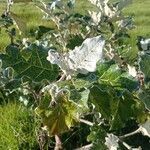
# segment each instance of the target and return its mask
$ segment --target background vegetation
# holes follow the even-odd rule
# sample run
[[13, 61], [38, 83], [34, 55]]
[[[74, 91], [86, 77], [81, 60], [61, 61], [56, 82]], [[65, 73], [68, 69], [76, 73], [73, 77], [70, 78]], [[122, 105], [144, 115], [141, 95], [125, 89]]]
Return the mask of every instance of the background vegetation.
[[[149, 7], [150, 5], [150, 1], [148, 0], [143, 0], [145, 1], [139, 0], [133, 0], [133, 5], [132, 3], [129, 7], [125, 8], [124, 12], [127, 14], [134, 16], [136, 28], [131, 31], [130, 32], [131, 38], [129, 42], [131, 43], [134, 48], [135, 48], [135, 43], [137, 36], [137, 35], [146, 36], [148, 37], [150, 34], [150, 27], [149, 29], [150, 21], [149, 17], [150, 15], [150, 11]], [[41, 17], [42, 19], [42, 15], [39, 9], [36, 8], [32, 3], [28, 4], [23, 4], [25, 3], [19, 4], [21, 3], [14, 5], [13, 9], [17, 15], [21, 17], [27, 24], [27, 31], [30, 31], [26, 33], [28, 33], [32, 34], [38, 27], [39, 26], [43, 26], [50, 27], [51, 25], [51, 23], [50, 22], [43, 19], [42, 21]], [[77, 5], [78, 5], [75, 10], [76, 11], [82, 13], [86, 13], [90, 6], [91, 7], [90, 3], [88, 6], [87, 0], [77, 0]], [[0, 50], [3, 51], [4, 47], [8, 44], [9, 40], [9, 39], [5, 32], [3, 30], [2, 33], [0, 37]], [[5, 10], [6, 4], [3, 2], [1, 2], [0, 5], [0, 15]], [[117, 0], [112, 0], [115, 1]]]

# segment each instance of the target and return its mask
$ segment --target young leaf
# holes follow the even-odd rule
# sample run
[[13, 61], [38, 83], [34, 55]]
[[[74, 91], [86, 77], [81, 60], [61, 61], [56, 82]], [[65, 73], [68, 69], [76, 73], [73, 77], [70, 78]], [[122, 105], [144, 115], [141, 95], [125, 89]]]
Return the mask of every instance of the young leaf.
[[141, 39], [140, 43], [141, 45], [142, 50], [146, 51], [149, 50], [150, 50], [150, 38], [148, 39], [143, 40], [145, 39]]
[[94, 24], [94, 25], [98, 25], [101, 20], [102, 13], [101, 12], [89, 11], [88, 12], [90, 15]]
[[110, 150], [117, 150], [119, 146], [118, 141], [119, 143], [119, 138], [116, 136], [112, 134], [107, 134], [107, 137], [104, 139], [106, 140], [105, 144], [108, 148]]

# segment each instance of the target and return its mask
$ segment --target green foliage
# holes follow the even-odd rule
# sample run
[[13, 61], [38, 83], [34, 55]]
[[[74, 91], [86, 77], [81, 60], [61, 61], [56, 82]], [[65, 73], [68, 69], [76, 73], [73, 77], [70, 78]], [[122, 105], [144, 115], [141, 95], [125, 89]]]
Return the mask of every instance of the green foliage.
[[146, 78], [150, 78], [150, 70], [149, 66], [150, 60], [150, 55], [149, 54], [145, 54], [140, 57], [141, 59], [140, 64], [140, 68], [141, 70], [144, 74]]
[[136, 90], [134, 89], [138, 88], [138, 83], [136, 79], [131, 76], [127, 71], [126, 73], [126, 70], [119, 68], [120, 67], [116, 64], [113, 64], [111, 65], [112, 62], [105, 62], [107, 63], [103, 63], [98, 66], [98, 72], [97, 70], [99, 77], [99, 83], [105, 84], [120, 88], [125, 88], [129, 90]]
[[47, 55], [47, 50], [46, 50], [41, 46], [38, 47], [36, 44], [34, 44], [29, 47], [29, 48], [21, 50], [20, 48], [14, 45], [9, 45], [6, 49], [6, 53], [0, 55], [0, 59], [4, 60], [3, 61], [3, 67], [7, 67], [10, 66], [14, 69], [15, 73], [15, 78], [22, 78], [24, 75], [32, 79], [30, 80], [37, 81], [42, 81], [43, 79], [47, 79], [51, 81], [55, 80], [57, 78], [58, 74], [58, 69], [56, 66], [49, 64], [47, 60], [45, 59]]
[[[135, 126], [139, 126], [139, 132], [149, 137], [149, 132], [146, 132], [149, 124], [149, 94], [149, 53], [149, 42], [143, 40], [144, 44], [139, 39], [138, 44], [139, 48], [146, 47], [139, 55], [130, 56], [130, 43], [126, 44], [130, 37], [127, 31], [134, 27], [132, 23], [132, 17], [124, 16], [121, 11], [130, 1], [121, 1], [117, 3], [112, 3], [89, 0], [93, 4], [94, 10], [90, 11], [86, 15], [74, 12], [75, 4], [73, 0], [66, 1], [54, 1], [50, 3], [43, 2], [35, 3], [36, 8], [41, 10], [45, 14], [44, 18], [51, 21], [54, 26], [49, 28], [39, 25], [38, 30], [33, 32], [33, 38], [24, 38], [26, 30], [26, 24], [21, 18], [12, 11], [13, 4], [10, 2], [7, 3], [7, 8], [1, 20], [2, 28], [6, 30], [10, 38], [11, 43], [6, 48], [5, 53], [0, 54], [0, 100], [4, 102], [14, 98], [24, 103], [27, 107], [25, 111], [30, 110], [29, 112], [35, 111], [41, 122], [40, 131], [37, 135], [40, 149], [49, 145], [47, 137], [45, 133], [51, 137], [55, 136], [56, 144], [55, 148], [61, 143], [58, 136], [63, 135], [70, 132], [72, 128], [76, 128], [80, 129], [81, 122], [91, 126], [87, 127], [87, 131], [91, 130], [87, 139], [92, 143], [92, 149], [116, 149], [121, 142], [126, 147], [124, 143], [124, 137], [122, 130], [128, 128], [128, 122], [135, 121]], [[18, 145], [26, 149], [31, 149], [36, 145], [33, 140], [33, 145], [28, 144], [28, 139], [25, 135], [26, 144], [22, 146], [22, 141], [17, 144], [15, 139], [13, 140], [12, 149], [18, 149]], [[18, 31], [11, 25], [13, 22], [20, 31], [21, 37], [16, 36]], [[16, 3], [31, 1], [16, 0]], [[33, 120], [32, 130], [34, 127], [34, 116], [30, 115]], [[19, 131], [16, 129], [18, 133], [22, 134], [22, 127]], [[137, 56], [136, 67], [133, 63]], [[146, 126], [142, 125], [146, 122]], [[132, 132], [131, 135], [137, 132]]]
[[[68, 130], [79, 122], [79, 119], [83, 112], [85, 112], [84, 113], [88, 111], [88, 107], [87, 102], [88, 100], [89, 90], [86, 90], [80, 93], [76, 91], [76, 95], [72, 95], [75, 93], [75, 89], [73, 89], [69, 92], [70, 91], [66, 89], [62, 89], [57, 93], [54, 97], [56, 99], [53, 99], [53, 92], [50, 90], [52, 90], [54, 86], [52, 85], [52, 86], [50, 89], [46, 89], [47, 92], [44, 92], [44, 94], [41, 98], [39, 106], [36, 109], [36, 113], [40, 116], [41, 116], [43, 124], [48, 131], [48, 132], [50, 136], [55, 135], [68, 131]], [[74, 100], [77, 98], [77, 94], [78, 94], [80, 98], [79, 100]]]
[[145, 109], [141, 101], [137, 98], [132, 95], [129, 91], [125, 90], [116, 91], [112, 88], [108, 87], [103, 88], [101, 85], [97, 86], [96, 86], [91, 89], [91, 102], [95, 105], [97, 112], [101, 112], [102, 116], [109, 122], [110, 130], [117, 130], [120, 128], [124, 128], [127, 121], [133, 119], [141, 121], [144, 116], [145, 118]]
[[139, 93], [139, 95], [138, 95], [142, 101], [145, 105], [146, 109], [150, 110], [150, 100], [149, 102], [150, 96], [150, 91], [149, 86], [148, 88], [140, 90]]
[[103, 143], [105, 143], [106, 131], [100, 126], [96, 126], [96, 125], [92, 127], [91, 127], [90, 131], [91, 130], [90, 134], [87, 138], [88, 141], [92, 141], [93, 143], [93, 145], [92, 150], [97, 150], [101, 149], [102, 150], [106, 150], [107, 148], [105, 144]]

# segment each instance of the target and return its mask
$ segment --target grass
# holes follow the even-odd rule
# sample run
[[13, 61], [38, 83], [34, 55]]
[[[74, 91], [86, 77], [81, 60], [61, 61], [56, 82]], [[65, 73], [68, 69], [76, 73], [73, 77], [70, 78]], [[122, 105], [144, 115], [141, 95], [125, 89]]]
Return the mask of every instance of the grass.
[[150, 11], [149, 7], [150, 5], [150, 1], [148, 0], [143, 1], [139, 0], [134, 0], [132, 5], [131, 5], [127, 8], [125, 9], [125, 13], [130, 15], [134, 15], [134, 17], [136, 28], [131, 31], [130, 30], [131, 38], [131, 39], [135, 40], [138, 35], [147, 36], [147, 37], [150, 36], [150, 27], [149, 29], [150, 22], [150, 18], [149, 20], [150, 15]]
[[35, 134], [35, 128], [36, 124], [34, 118], [33, 120], [32, 112], [24, 106], [21, 105], [14, 102], [13, 103], [9, 103], [6, 105], [0, 106], [0, 146], [0, 150], [12, 150], [31, 149], [37, 149], [37, 144]]

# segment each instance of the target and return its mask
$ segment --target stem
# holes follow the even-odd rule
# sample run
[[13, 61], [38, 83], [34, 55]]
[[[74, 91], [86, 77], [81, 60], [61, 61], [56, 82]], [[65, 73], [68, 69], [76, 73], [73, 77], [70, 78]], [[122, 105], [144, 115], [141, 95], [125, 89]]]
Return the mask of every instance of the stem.
[[93, 145], [94, 144], [88, 144], [90, 145], [86, 145], [80, 148], [74, 149], [77, 150], [90, 150]]
[[[132, 147], [125, 142], [121, 140], [123, 139], [131, 136], [132, 136], [140, 132], [141, 129], [139, 127], [138, 129], [130, 133], [126, 134], [122, 136], [119, 136], [119, 140], [128, 150], [132, 150]], [[139, 149], [140, 149], [140, 148], [139, 147]]]
[[128, 145], [128, 144], [123, 141], [119, 139], [119, 140], [128, 150], [132, 150], [132, 147]]
[[54, 150], [61, 150], [62, 148], [62, 143], [59, 136], [57, 135], [55, 135], [55, 146]]
[[63, 74], [57, 82], [65, 80], [66, 76], [66, 74]]
[[87, 120], [81, 119], [80, 118], [80, 122], [84, 123], [90, 126], [93, 126], [95, 124]]
[[126, 138], [130, 136], [132, 136], [140, 132], [140, 128], [138, 128], [138, 129], [130, 133], [126, 134], [122, 136], [119, 136], [120, 139]]

